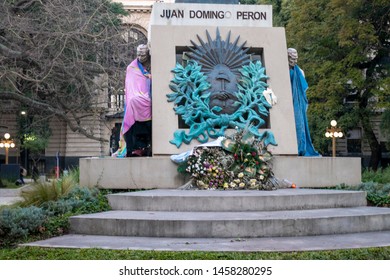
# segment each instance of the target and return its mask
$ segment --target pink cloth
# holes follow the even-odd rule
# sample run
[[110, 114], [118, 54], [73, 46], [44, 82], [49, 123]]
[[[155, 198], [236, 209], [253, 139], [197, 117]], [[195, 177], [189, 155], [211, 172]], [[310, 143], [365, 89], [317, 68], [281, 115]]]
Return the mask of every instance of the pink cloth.
[[131, 62], [126, 71], [125, 88], [125, 112], [122, 127], [122, 134], [126, 133], [136, 121], [146, 121], [151, 120], [152, 116], [151, 106], [150, 91], [150, 79], [144, 75], [138, 65], [137, 58]]

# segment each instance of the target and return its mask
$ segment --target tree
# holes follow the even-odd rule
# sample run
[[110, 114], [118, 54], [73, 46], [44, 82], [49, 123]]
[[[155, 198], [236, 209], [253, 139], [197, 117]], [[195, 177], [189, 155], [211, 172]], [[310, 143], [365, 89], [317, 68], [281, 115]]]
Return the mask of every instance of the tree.
[[389, 151], [390, 149], [390, 109], [388, 108], [383, 113], [381, 122], [380, 126], [381, 132], [386, 139], [387, 140], [386, 145], [386, 147]]
[[[48, 145], [51, 134], [51, 130], [49, 125], [49, 121], [45, 118], [45, 114], [40, 114], [38, 112], [33, 115], [29, 116], [30, 115], [20, 116], [19, 119], [19, 134], [17, 138], [20, 139], [20, 147], [24, 150], [25, 156], [29, 155], [29, 157], [33, 163], [32, 171], [37, 168], [37, 164], [41, 158], [45, 151], [45, 149]], [[25, 163], [25, 169], [29, 166]]]
[[290, 9], [293, 2], [294, 1], [288, 0], [257, 0], [258, 5], [259, 4], [268, 5], [272, 5], [273, 11], [273, 26], [284, 27], [287, 25], [288, 21], [290, 18]]
[[[287, 33], [289, 45], [297, 49], [300, 56], [299, 63], [304, 70], [309, 84], [308, 97], [310, 103], [308, 115], [312, 125], [311, 129], [316, 147], [325, 151], [323, 134], [331, 119], [337, 119], [345, 131], [354, 127], [362, 127], [363, 134], [371, 149], [371, 157], [370, 164], [373, 169], [377, 168], [381, 159], [380, 143], [374, 132], [372, 124], [372, 119], [378, 111], [389, 106], [389, 91], [390, 79], [389, 75], [390, 35], [389, 3], [385, 0], [319, 0], [315, 1], [293, 0], [291, 7], [291, 17], [287, 25]], [[349, 100], [353, 102], [344, 102]]]
[[124, 35], [124, 27], [121, 23], [120, 17], [127, 14], [121, 5], [107, 0], [2, 0], [0, 4], [0, 96], [2, 100], [8, 99], [17, 101], [24, 108], [28, 108], [30, 114], [38, 113], [48, 118], [55, 116], [66, 123], [74, 132], [78, 132], [92, 139], [103, 141], [108, 141], [93, 134], [92, 130], [82, 126], [82, 120], [92, 116], [104, 117], [102, 111], [106, 100], [99, 98], [104, 91], [113, 90], [119, 90], [123, 89], [124, 69], [134, 54], [137, 42], [125, 40]]

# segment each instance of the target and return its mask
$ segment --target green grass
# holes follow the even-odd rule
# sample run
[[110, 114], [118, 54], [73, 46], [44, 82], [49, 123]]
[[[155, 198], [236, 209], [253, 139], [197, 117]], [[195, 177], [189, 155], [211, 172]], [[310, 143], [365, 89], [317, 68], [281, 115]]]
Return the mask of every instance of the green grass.
[[253, 252], [249, 253], [243, 252], [201, 252], [197, 251], [193, 252], [151, 251], [131, 250], [82, 249], [58, 249], [46, 248], [24, 247], [19, 247], [15, 249], [4, 249], [0, 250], [0, 260], [390, 260], [390, 247], [355, 249], [343, 250], [321, 251], [293, 252]]

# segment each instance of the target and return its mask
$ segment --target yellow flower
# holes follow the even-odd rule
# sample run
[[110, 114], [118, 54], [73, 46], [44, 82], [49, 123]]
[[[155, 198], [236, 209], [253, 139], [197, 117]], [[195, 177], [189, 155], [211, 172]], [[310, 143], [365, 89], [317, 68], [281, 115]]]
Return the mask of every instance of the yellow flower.
[[198, 179], [197, 183], [200, 188], [208, 188], [208, 187], [203, 181], [199, 180]]
[[243, 178], [244, 177], [244, 173], [242, 172], [241, 172], [237, 175], [239, 179], [240, 178]]
[[223, 185], [223, 186], [226, 190], [229, 186], [229, 185], [226, 181]]
[[245, 183], [241, 182], [239, 185], [240, 189], [241, 188], [245, 187]]

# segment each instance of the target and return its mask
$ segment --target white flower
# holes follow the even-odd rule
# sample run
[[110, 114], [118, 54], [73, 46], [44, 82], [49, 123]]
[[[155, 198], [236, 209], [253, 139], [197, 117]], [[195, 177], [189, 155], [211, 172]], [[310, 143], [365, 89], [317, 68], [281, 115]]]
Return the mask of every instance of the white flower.
[[244, 173], [242, 172], [241, 172], [237, 175], [239, 179], [240, 178], [243, 178], [244, 177]]
[[263, 94], [268, 103], [273, 106], [277, 104], [277, 98], [275, 94], [273, 92], [271, 88], [267, 88], [267, 89], [263, 91]]
[[240, 188], [243, 188], [245, 185], [245, 183], [241, 182], [239, 185]]

